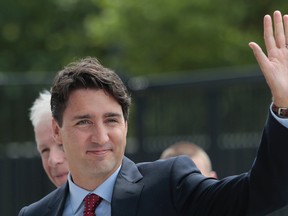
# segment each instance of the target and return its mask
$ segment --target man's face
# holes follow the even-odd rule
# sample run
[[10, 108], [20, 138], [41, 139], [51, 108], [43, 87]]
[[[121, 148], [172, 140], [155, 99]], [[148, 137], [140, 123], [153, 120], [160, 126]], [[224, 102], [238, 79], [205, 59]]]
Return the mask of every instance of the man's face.
[[120, 165], [122, 161], [126, 144], [127, 127], [127, 123], [124, 119], [121, 107], [114, 98], [105, 93], [103, 90], [87, 89], [79, 89], [73, 91], [69, 97], [66, 108], [63, 114], [63, 123], [61, 128], [54, 120], [53, 125], [56, 140], [64, 144], [64, 150], [68, 159], [69, 167], [74, 183], [81, 187], [89, 190], [94, 189], [111, 175]]
[[52, 122], [52, 117], [48, 115], [49, 117], [41, 119], [41, 120], [35, 128], [34, 130], [35, 134], [35, 138], [37, 143], [37, 148], [41, 156], [43, 167], [47, 175], [54, 185], [58, 187], [65, 183], [67, 179], [68, 172], [68, 164], [61, 144], [56, 143], [53, 137], [51, 120]]

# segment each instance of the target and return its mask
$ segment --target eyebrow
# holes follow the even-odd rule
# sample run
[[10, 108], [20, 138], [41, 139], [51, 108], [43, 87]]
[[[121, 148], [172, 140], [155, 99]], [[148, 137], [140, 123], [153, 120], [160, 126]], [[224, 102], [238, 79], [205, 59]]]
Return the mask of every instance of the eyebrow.
[[72, 120], [86, 119], [88, 119], [92, 118], [92, 115], [88, 114], [83, 114], [85, 115], [77, 115], [72, 118]]
[[[93, 115], [89, 114], [84, 114], [82, 115], [77, 115], [72, 118], [72, 120], [88, 119], [94, 118], [93, 117]], [[111, 112], [107, 113], [103, 116], [106, 117], [121, 117], [121, 114], [119, 113], [114, 112]]]
[[108, 113], [103, 116], [105, 117], [121, 117], [121, 114], [117, 113], [116, 113], [110, 112], [112, 113]]

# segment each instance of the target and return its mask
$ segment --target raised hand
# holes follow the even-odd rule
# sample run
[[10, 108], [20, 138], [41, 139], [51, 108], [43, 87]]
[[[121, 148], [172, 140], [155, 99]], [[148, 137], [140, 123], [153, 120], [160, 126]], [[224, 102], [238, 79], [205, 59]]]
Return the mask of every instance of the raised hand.
[[267, 55], [263, 52], [260, 46], [254, 42], [250, 42], [249, 45], [253, 51], [255, 57], [270, 88], [273, 98], [275, 105], [279, 107], [288, 107], [288, 15], [284, 15], [282, 19], [281, 11], [275, 11], [273, 15], [274, 15], [274, 30], [272, 21], [271, 16], [267, 15], [264, 16], [264, 37]]

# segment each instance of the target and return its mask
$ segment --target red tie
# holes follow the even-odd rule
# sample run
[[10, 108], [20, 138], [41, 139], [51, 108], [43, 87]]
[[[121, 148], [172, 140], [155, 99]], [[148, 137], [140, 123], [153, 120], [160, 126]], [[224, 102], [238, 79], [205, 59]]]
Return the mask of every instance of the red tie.
[[103, 199], [99, 196], [95, 194], [91, 194], [87, 195], [84, 199], [84, 209], [83, 216], [96, 216], [95, 214], [95, 210], [98, 205], [99, 205], [102, 200]]

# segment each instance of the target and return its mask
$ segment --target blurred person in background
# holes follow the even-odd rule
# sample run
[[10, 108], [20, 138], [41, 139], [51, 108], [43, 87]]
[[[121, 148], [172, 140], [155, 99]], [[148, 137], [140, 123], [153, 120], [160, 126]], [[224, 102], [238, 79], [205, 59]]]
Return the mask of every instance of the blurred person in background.
[[68, 169], [68, 165], [67, 160], [65, 154], [63, 150], [63, 145], [56, 142], [53, 136], [52, 129], [52, 115], [50, 107], [50, 103], [51, 95], [49, 91], [45, 90], [40, 93], [38, 98], [34, 102], [30, 110], [30, 119], [32, 124], [34, 128], [35, 139], [37, 144], [37, 150], [39, 151], [41, 158], [43, 167], [47, 175], [51, 181], [56, 187], [60, 187], [62, 185], [67, 181]]
[[162, 153], [160, 157], [160, 159], [165, 159], [182, 155], [186, 155], [190, 157], [195, 164], [199, 169], [204, 176], [210, 177], [217, 178], [217, 176], [216, 172], [212, 170], [212, 164], [210, 159], [208, 155], [203, 148], [193, 143], [186, 141], [180, 141], [166, 148]]

